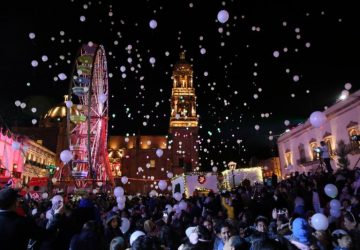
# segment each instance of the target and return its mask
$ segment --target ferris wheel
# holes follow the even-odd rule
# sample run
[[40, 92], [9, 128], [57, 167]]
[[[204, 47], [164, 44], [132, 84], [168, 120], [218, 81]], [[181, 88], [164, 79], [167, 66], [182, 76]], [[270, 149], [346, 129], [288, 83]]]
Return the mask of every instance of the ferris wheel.
[[[107, 150], [108, 116], [108, 77], [106, 55], [103, 46], [90, 43], [82, 45], [75, 63], [74, 72], [70, 84], [69, 93], [69, 97], [79, 103], [76, 107], [79, 112], [73, 115], [68, 114], [68, 136], [69, 148], [73, 156], [71, 163], [71, 172], [68, 173], [75, 179], [76, 187], [85, 187], [96, 182], [104, 182], [108, 181], [112, 184], [113, 182]], [[70, 126], [70, 120], [72, 125]]]

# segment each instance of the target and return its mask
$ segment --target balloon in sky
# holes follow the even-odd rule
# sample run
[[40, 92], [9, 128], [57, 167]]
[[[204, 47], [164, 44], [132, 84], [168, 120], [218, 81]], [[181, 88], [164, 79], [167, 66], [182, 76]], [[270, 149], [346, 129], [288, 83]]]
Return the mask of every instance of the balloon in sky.
[[217, 18], [220, 23], [225, 23], [227, 22], [229, 18], [229, 14], [227, 10], [222, 10], [218, 12]]

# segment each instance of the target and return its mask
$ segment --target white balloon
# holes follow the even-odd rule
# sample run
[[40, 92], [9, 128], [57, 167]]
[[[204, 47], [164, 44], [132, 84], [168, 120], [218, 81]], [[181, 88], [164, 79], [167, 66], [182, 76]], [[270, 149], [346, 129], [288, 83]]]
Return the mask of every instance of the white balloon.
[[51, 199], [52, 205], [54, 205], [60, 202], [61, 200], [63, 203], [63, 197], [60, 195], [56, 195]]
[[20, 106], [22, 109], [26, 108], [26, 103], [21, 103]]
[[114, 190], [114, 194], [116, 198], [117, 196], [117, 198], [124, 195], [124, 189], [121, 187], [116, 187]]
[[329, 224], [328, 218], [323, 214], [321, 213], [316, 213], [311, 217], [311, 221], [312, 227], [316, 230], [326, 230], [328, 228]]
[[155, 190], [151, 190], [149, 194], [150, 197], [153, 197], [158, 195], [158, 194]]
[[48, 193], [44, 192], [41, 196], [43, 199], [47, 199], [48, 197]]
[[169, 179], [173, 177], [173, 173], [172, 172], [168, 172], [170, 173], [167, 173], [167, 176]]
[[335, 199], [332, 199], [330, 202], [330, 208], [337, 210], [339, 210], [341, 208], [341, 204], [339, 200]]
[[71, 100], [67, 100], [66, 102], [65, 100], [65, 104], [67, 108], [71, 108], [73, 106], [73, 102]]
[[119, 203], [118, 206], [119, 209], [122, 210], [125, 208], [125, 204]]
[[344, 86], [344, 87], [346, 90], [350, 90], [352, 88], [352, 84], [350, 83], [346, 83]]
[[159, 158], [162, 157], [163, 153], [163, 150], [161, 149], [157, 149], [156, 152], [156, 154]]
[[127, 137], [123, 140], [125, 140], [125, 142], [129, 142], [129, 138]]
[[124, 234], [129, 230], [130, 226], [130, 221], [126, 218], [121, 218], [122, 222], [121, 221], [121, 226], [120, 228], [122, 233]]
[[118, 198], [116, 199], [118, 204], [125, 204], [126, 202], [126, 197], [124, 196], [118, 196], [120, 197], [116, 197]]
[[36, 113], [37, 109], [33, 107], [32, 109], [31, 107], [31, 111], [34, 113]]
[[37, 120], [36, 119], [32, 119], [32, 123], [34, 126], [37, 122]]
[[173, 196], [175, 200], [180, 201], [182, 198], [182, 194], [178, 192], [176, 192], [176, 194], [175, 192]]
[[187, 206], [187, 204], [183, 199], [179, 204], [179, 208], [182, 210], [186, 210]]
[[15, 102], [15, 106], [19, 107], [21, 105], [21, 101], [17, 100]]
[[217, 170], [218, 170], [216, 166], [215, 165], [212, 169], [213, 172], [217, 172]]
[[167, 187], [168, 191], [172, 191], [172, 186], [170, 185]]
[[226, 23], [228, 20], [229, 19], [229, 15], [228, 11], [224, 10], [222, 10], [218, 12], [217, 17], [217, 18], [220, 23]]
[[338, 191], [337, 187], [333, 184], [327, 184], [324, 188], [325, 194], [331, 198], [335, 198], [337, 196], [338, 192]]
[[153, 64], [156, 62], [156, 59], [153, 57], [150, 57], [149, 61], [152, 65]]
[[54, 185], [57, 181], [57, 178], [53, 177], [51, 180]]
[[99, 100], [103, 105], [105, 103], [107, 99], [107, 95], [103, 93], [99, 95]]
[[31, 62], [31, 64], [33, 67], [37, 67], [38, 65], [38, 61], [34, 60]]
[[259, 130], [260, 128], [260, 126], [258, 125], [256, 125], [254, 126], [255, 130]]
[[73, 159], [73, 156], [70, 150], [63, 150], [60, 154], [60, 158], [63, 163], [66, 164]]
[[35, 33], [31, 32], [30, 34], [29, 32], [29, 37], [30, 39], [34, 39], [35, 37]]
[[59, 73], [58, 76], [59, 79], [62, 80], [66, 80], [67, 78], [66, 74], [62, 73]]
[[15, 150], [19, 150], [21, 145], [19, 142], [15, 141], [13, 141], [12, 144], [12, 148]]
[[335, 218], [339, 218], [341, 215], [341, 210], [339, 209], [331, 208], [330, 211], [330, 215]]
[[32, 210], [32, 214], [34, 217], [37, 213], [38, 212], [36, 208]]
[[285, 120], [284, 122], [285, 126], [287, 126], [291, 123], [290, 122], [289, 120]]
[[97, 194], [98, 192], [98, 190], [97, 189], [93, 189], [92, 192], [93, 194]]
[[122, 176], [124, 177], [121, 177], [121, 181], [124, 185], [125, 184], [128, 182], [128, 178], [126, 176]]
[[319, 111], [317, 111], [313, 112], [310, 116], [310, 122], [313, 127], [318, 128], [322, 126], [326, 121], [326, 116], [323, 112]]
[[161, 190], [165, 190], [167, 187], [167, 182], [164, 180], [160, 180], [158, 184], [159, 189]]
[[157, 26], [157, 21], [155, 20], [151, 20], [149, 23], [150, 28], [155, 29]]

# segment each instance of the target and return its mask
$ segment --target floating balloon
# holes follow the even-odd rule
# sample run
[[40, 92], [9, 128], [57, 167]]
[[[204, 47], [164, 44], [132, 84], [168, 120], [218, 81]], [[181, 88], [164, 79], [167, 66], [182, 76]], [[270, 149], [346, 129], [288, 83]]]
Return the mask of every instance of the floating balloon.
[[107, 99], [107, 95], [103, 93], [99, 95], [99, 99], [100, 103], [104, 104], [105, 103]]
[[52, 183], [55, 184], [56, 184], [57, 180], [58, 179], [54, 177], [54, 178], [51, 179]]
[[118, 196], [120, 197], [116, 197], [118, 198], [116, 199], [118, 204], [125, 204], [126, 202], [126, 197], [124, 196]]
[[13, 141], [12, 144], [12, 148], [15, 150], [19, 150], [21, 145], [18, 141]]
[[335, 198], [337, 196], [338, 192], [338, 191], [337, 187], [333, 184], [327, 184], [324, 188], [325, 194], [331, 198]]
[[125, 208], [125, 204], [119, 203], [118, 206], [119, 209], [122, 210]]
[[16, 102], [15, 100], [15, 106], [19, 107], [21, 105], [21, 101], [17, 100]]
[[73, 156], [70, 150], [63, 150], [60, 154], [60, 158], [63, 163], [66, 164], [73, 159]]
[[215, 165], [212, 169], [213, 172], [217, 172], [217, 170], [218, 170], [216, 166]]
[[121, 176], [121, 181], [124, 185], [125, 184], [128, 182], [128, 177], [124, 176], [122, 178]]
[[341, 211], [342, 210], [338, 209], [331, 208], [330, 211], [330, 215], [335, 218], [339, 218], [341, 215]]
[[151, 190], [149, 194], [150, 197], [154, 197], [158, 195], [158, 194], [155, 190]]
[[160, 180], [158, 184], [159, 189], [163, 191], [164, 190], [167, 188], [167, 182], [164, 180]]
[[319, 111], [317, 111], [313, 112], [310, 116], [310, 122], [313, 127], [318, 128], [322, 126], [326, 121], [326, 116], [323, 112]]
[[226, 23], [228, 20], [229, 19], [229, 15], [228, 11], [224, 10], [222, 10], [218, 12], [217, 17], [217, 18], [220, 23]]
[[66, 102], [65, 100], [65, 104], [67, 108], [71, 108], [73, 106], [73, 102], [71, 100], [67, 100]]
[[168, 191], [172, 191], [172, 186], [170, 185], [167, 187]]
[[116, 187], [114, 190], [114, 196], [118, 198], [119, 197], [124, 195], [124, 189], [121, 187]]
[[44, 192], [41, 196], [43, 199], [47, 199], [48, 197], [48, 193]]
[[311, 217], [311, 221], [312, 227], [316, 230], [326, 230], [328, 228], [329, 224], [328, 218], [323, 214], [321, 213], [316, 213]]
[[290, 122], [289, 120], [285, 120], [284, 123], [285, 126], [287, 126], [291, 123]]
[[163, 153], [163, 150], [161, 149], [157, 149], [156, 152], [156, 154], [159, 158], [162, 157]]
[[352, 84], [350, 83], [346, 83], [344, 86], [344, 87], [346, 90], [350, 90], [352, 88]]
[[149, 23], [149, 25], [151, 29], [155, 29], [157, 26], [157, 21], [155, 20], [151, 20]]
[[121, 231], [123, 234], [127, 233], [128, 229], [129, 231], [130, 225], [130, 221], [126, 218], [121, 218], [121, 228], [120, 226]]
[[183, 199], [179, 204], [179, 208], [182, 210], [186, 210], [187, 206], [187, 204]]
[[341, 208], [341, 204], [339, 200], [335, 199], [332, 199], [330, 202], [330, 208], [338, 210]]
[[167, 173], [167, 176], [169, 179], [173, 177], [173, 173], [172, 172], [168, 172], [170, 173]]
[[182, 194], [178, 192], [176, 192], [176, 194], [175, 192], [173, 196], [175, 200], [180, 201], [182, 198]]

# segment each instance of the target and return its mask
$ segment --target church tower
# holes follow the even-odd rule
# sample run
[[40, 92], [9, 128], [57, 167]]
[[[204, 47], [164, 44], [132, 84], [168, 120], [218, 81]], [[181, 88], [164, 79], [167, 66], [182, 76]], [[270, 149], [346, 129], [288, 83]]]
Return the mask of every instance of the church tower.
[[198, 146], [197, 142], [198, 130], [198, 119], [196, 111], [196, 100], [195, 89], [193, 86], [193, 72], [192, 67], [185, 59], [185, 54], [183, 51], [180, 55], [180, 60], [175, 64], [172, 75], [173, 84], [171, 100], [171, 112], [169, 134], [170, 134], [171, 156], [172, 156], [173, 168], [182, 168], [182, 171], [175, 171], [178, 172], [189, 172], [194, 170], [198, 164]]

